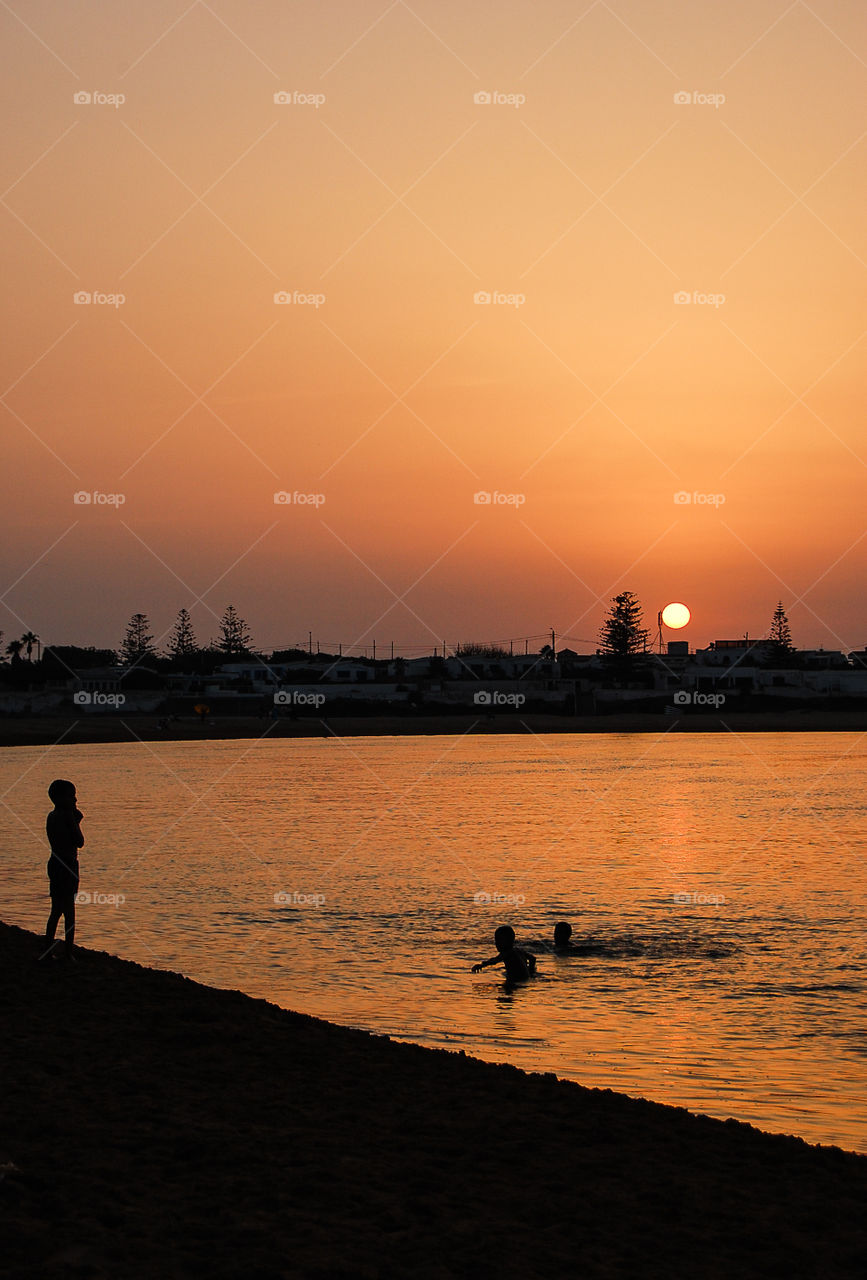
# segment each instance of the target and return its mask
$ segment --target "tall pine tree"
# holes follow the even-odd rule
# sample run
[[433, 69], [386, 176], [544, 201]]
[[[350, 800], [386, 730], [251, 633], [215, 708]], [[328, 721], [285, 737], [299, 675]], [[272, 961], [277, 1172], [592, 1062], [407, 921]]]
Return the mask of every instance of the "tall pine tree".
[[121, 659], [124, 664], [130, 666], [138, 663], [144, 658], [154, 656], [153, 637], [149, 632], [149, 622], [147, 616], [142, 613], [135, 613], [127, 625], [125, 636], [120, 648]]
[[600, 644], [602, 653], [613, 658], [623, 659], [632, 657], [646, 651], [649, 634], [641, 625], [643, 615], [641, 605], [633, 592], [625, 591], [612, 599], [611, 606], [599, 634]]
[[790, 627], [782, 602], [779, 601], [774, 613], [767, 643], [766, 662], [768, 666], [785, 667], [791, 665], [794, 660], [795, 649], [792, 643]]
[[642, 654], [646, 653], [649, 635], [648, 630], [642, 627], [642, 609], [637, 597], [630, 591], [624, 591], [612, 599], [610, 607], [599, 634], [600, 648], [606, 666], [617, 682], [625, 680], [636, 671]]
[[250, 656], [251, 651], [252, 639], [245, 620], [238, 614], [234, 606], [230, 604], [225, 611], [220, 622], [220, 632], [219, 649], [226, 657], [233, 658]]
[[192, 626], [190, 614], [186, 607], [179, 610], [167, 651], [173, 659], [182, 659], [190, 657], [198, 652], [198, 647]]

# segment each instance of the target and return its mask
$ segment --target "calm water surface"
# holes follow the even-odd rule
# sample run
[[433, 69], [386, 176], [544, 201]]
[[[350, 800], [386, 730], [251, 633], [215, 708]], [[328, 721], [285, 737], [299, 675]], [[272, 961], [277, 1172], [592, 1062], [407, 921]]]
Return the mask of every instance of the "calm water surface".
[[[179, 743], [5, 749], [0, 753], [6, 920], [40, 930], [47, 914], [46, 785], [56, 775], [74, 779], [85, 818], [79, 941], [336, 1021], [698, 1110], [867, 1152], [867, 881], [864, 826], [867, 734], [486, 736]], [[471, 976], [470, 965], [493, 954], [492, 931], [506, 921], [539, 957], [539, 979], [510, 993], [494, 968]], [[562, 917], [593, 945], [588, 955], [557, 956], [550, 949], [553, 924]]]

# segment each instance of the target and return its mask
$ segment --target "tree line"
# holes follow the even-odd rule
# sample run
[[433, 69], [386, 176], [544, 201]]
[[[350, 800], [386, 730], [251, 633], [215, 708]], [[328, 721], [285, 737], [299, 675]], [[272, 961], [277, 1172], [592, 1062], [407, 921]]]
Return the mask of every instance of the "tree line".
[[[240, 660], [256, 656], [249, 625], [230, 603], [220, 619], [218, 639], [202, 647], [197, 641], [189, 610], [180, 608], [163, 655], [158, 653], [147, 614], [138, 611], [130, 618], [117, 653], [108, 650], [94, 651], [104, 655], [107, 662], [117, 658], [126, 666], [139, 665], [149, 659], [165, 658], [180, 663], [205, 656], [215, 660]], [[615, 667], [631, 667], [648, 649], [650, 633], [643, 625], [643, 611], [637, 596], [631, 591], [624, 591], [613, 598], [599, 633], [599, 652]], [[781, 600], [775, 609], [768, 635], [761, 641], [769, 665], [785, 666], [792, 662], [796, 653], [786, 613]], [[34, 632], [28, 631], [20, 638], [6, 644], [5, 653], [14, 665], [23, 661], [22, 652], [31, 663], [34, 648], [39, 661], [41, 640]], [[463, 644], [456, 649], [457, 656], [508, 657], [508, 651], [495, 645]], [[302, 650], [285, 650], [286, 657], [298, 655]], [[541, 652], [551, 654], [551, 647], [546, 645]], [[0, 631], [0, 654], [2, 650], [2, 635]]]

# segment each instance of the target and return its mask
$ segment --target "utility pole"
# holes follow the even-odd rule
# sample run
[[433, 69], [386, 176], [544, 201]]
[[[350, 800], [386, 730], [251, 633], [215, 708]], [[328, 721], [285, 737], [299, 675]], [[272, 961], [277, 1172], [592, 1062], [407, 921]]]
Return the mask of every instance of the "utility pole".
[[312, 658], [312, 631], [308, 631], [308, 653]]
[[555, 636], [555, 632], [553, 628], [551, 630], [551, 639], [552, 661], [556, 660]]

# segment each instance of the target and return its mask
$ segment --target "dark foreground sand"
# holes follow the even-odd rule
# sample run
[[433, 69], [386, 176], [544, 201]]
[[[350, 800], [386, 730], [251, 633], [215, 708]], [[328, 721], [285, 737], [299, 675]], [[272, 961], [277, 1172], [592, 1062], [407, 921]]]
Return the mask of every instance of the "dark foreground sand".
[[8, 716], [0, 718], [0, 746], [102, 743], [145, 741], [197, 741], [221, 739], [428, 735], [562, 733], [648, 733], [658, 736], [665, 733], [867, 732], [867, 711], [849, 710], [822, 711], [786, 710], [714, 713], [694, 712], [672, 716], [644, 713], [586, 716], [570, 716], [530, 713], [499, 713], [489, 716], [470, 713], [397, 715], [373, 715], [283, 718], [272, 721], [262, 716], [212, 716], [203, 724], [190, 715], [171, 722], [167, 729], [159, 729], [159, 716], [127, 713], [83, 714], [68, 717]]
[[1, 924], [0, 1159], [1, 1273], [13, 1277], [125, 1280], [186, 1277], [274, 1280], [279, 1277], [658, 1277], [853, 1277], [867, 1274], [867, 1158], [650, 1103], [351, 1031], [93, 951], [81, 951], [79, 965], [35, 961], [40, 942], [29, 932]]

